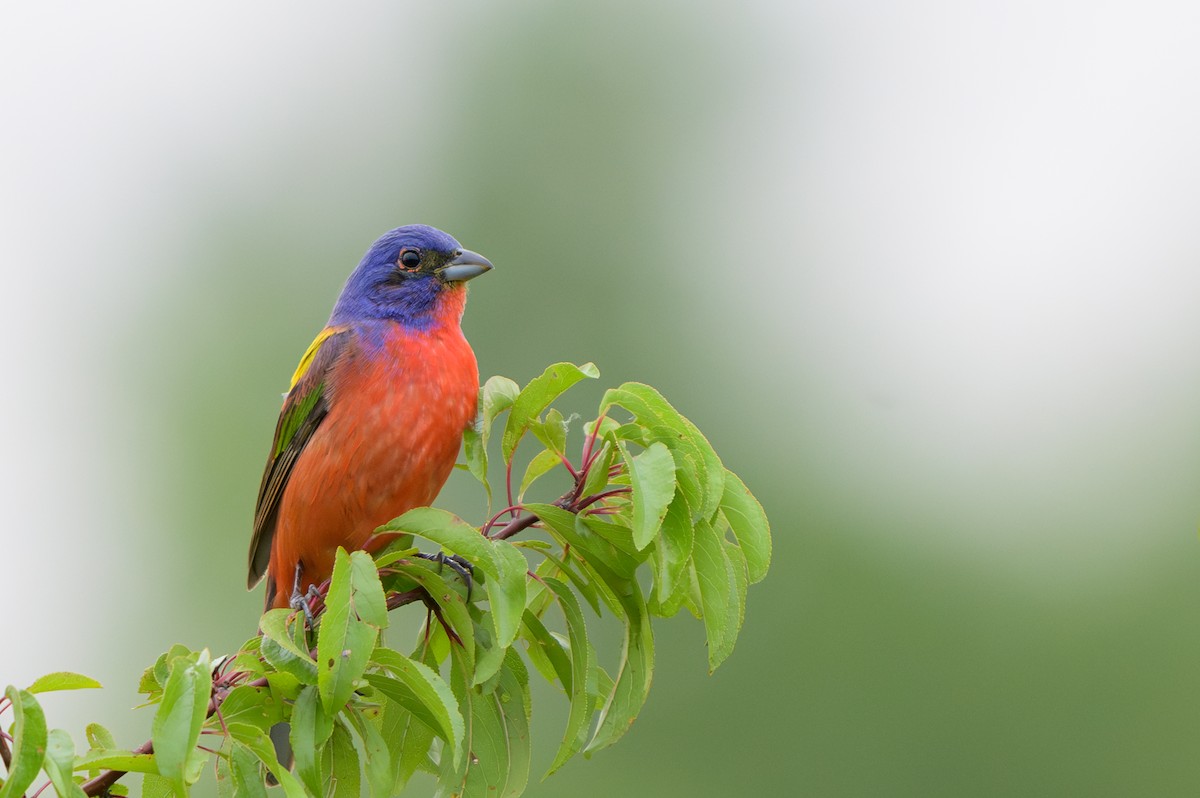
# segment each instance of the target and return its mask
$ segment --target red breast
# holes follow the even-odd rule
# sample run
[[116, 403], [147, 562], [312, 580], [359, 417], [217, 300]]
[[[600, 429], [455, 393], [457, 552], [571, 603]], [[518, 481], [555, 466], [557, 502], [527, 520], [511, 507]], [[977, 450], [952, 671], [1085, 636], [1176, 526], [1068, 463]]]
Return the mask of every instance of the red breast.
[[450, 474], [457, 457], [464, 428], [475, 419], [478, 384], [477, 362], [459, 327], [457, 313], [426, 330], [406, 330], [397, 325], [385, 335], [381, 348], [357, 340], [329, 370], [330, 411], [297, 461], [281, 499], [269, 568], [277, 591], [272, 605], [285, 608], [292, 591], [297, 563], [302, 564], [301, 591], [329, 577], [337, 546], [358, 550], [377, 527], [412, 508], [431, 504]]

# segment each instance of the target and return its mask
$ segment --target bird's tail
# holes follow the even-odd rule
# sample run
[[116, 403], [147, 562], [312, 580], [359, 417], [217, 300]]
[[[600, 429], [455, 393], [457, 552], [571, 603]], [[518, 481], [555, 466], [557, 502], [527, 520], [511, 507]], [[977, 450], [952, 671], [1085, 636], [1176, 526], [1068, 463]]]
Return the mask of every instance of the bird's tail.
[[[288, 769], [292, 767], [294, 758], [289, 738], [290, 732], [290, 724], [283, 722], [274, 725], [270, 730], [269, 735], [274, 747], [277, 758], [282, 766]], [[271, 787], [279, 783], [268, 770], [267, 781]]]

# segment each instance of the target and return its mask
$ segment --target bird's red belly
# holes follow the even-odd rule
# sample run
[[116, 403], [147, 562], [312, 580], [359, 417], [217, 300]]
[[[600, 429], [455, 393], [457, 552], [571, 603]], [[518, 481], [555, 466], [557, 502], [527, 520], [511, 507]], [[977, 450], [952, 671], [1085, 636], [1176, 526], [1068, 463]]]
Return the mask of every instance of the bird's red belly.
[[336, 548], [359, 549], [376, 528], [413, 507], [430, 504], [448, 477], [458, 454], [463, 430], [475, 417], [478, 379], [475, 357], [456, 328], [451, 334], [398, 339], [388, 344], [383, 355], [369, 358], [360, 353], [344, 366], [334, 385], [330, 411], [297, 461], [281, 499], [269, 570], [276, 588], [274, 607], [286, 606], [293, 588], [297, 563], [301, 565], [300, 590], [324, 580], [331, 574]]

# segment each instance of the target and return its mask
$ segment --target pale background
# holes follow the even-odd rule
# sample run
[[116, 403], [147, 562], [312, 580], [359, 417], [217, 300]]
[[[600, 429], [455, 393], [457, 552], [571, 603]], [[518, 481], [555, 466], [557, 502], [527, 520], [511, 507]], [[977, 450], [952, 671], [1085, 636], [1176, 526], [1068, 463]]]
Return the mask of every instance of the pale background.
[[[129, 712], [139, 671], [174, 641], [225, 653], [251, 634], [262, 597], [242, 588], [251, 512], [282, 389], [361, 251], [384, 229], [418, 220], [444, 228], [498, 265], [475, 285], [465, 324], [484, 372], [526, 380], [552, 360], [597, 361], [605, 385], [638, 378], [662, 388], [763, 500], [775, 527], [773, 573], [751, 592], [744, 635], [733, 657], [709, 679], [700, 625], [685, 618], [659, 626], [659, 667], [645, 713], [618, 746], [530, 788], [528, 796], [922, 796], [1195, 795], [1199, 774], [1200, 571], [1200, 271], [1200, 5], [1182, 2], [824, 2], [752, 4], [341, 4], [334, 10], [293, 3], [7, 3], [0, 12], [0, 299], [7, 330], [0, 510], [0, 685], [67, 668], [99, 677], [106, 691], [46, 698], [51, 723], [80, 736], [87, 720], [103, 720], [131, 747], [148, 737], [151, 711]], [[536, 772], [545, 770], [561, 732], [562, 703], [543, 690], [536, 695]], [[478, 491], [455, 480], [440, 503], [463, 514], [478, 513]]]

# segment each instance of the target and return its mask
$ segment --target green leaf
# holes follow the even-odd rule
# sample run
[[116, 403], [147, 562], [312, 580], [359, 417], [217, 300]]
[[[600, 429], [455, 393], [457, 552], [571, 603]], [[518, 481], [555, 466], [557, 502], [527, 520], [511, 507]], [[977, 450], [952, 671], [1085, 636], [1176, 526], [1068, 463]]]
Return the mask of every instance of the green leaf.
[[699, 522], [696, 527], [693, 563], [699, 588], [702, 610], [708, 645], [708, 654], [710, 673], [716, 669], [732, 651], [740, 627], [740, 611], [736, 605], [738, 589], [737, 579], [722, 537], [706, 522]]
[[471, 756], [467, 758], [465, 772], [444, 762], [437, 796], [460, 796], [464, 798], [509, 798], [520, 795], [527, 784], [530, 758], [528, 674], [519, 656], [511, 649], [506, 655], [494, 689], [489, 692], [467, 686], [460, 662], [452, 672], [451, 687], [468, 716], [468, 746]]
[[564, 683], [570, 698], [570, 710], [563, 739], [552, 764], [545, 775], [549, 776], [584, 747], [594, 710], [594, 703], [588, 689], [588, 683], [596, 669], [595, 653], [589, 641], [585, 623], [579, 604], [574, 595], [566, 585], [554, 578], [545, 578], [544, 582], [557, 598], [565, 619], [570, 643], [571, 677], [569, 685]]
[[529, 431], [551, 451], [560, 457], [564, 455], [566, 447], [567, 424], [562, 415], [557, 409], [552, 408], [546, 412], [545, 419], [531, 422]]
[[488, 446], [494, 421], [498, 414], [510, 408], [520, 391], [518, 385], [507, 377], [493, 376], [480, 389], [478, 402], [480, 415], [477, 423], [464, 431], [464, 450], [468, 469], [483, 486], [486, 491], [489, 507], [492, 499], [491, 487], [488, 478]]
[[184, 794], [187, 784], [194, 782], [206, 757], [203, 751], [196, 748], [202, 726], [206, 718], [211, 692], [210, 658], [207, 650], [172, 659], [161, 702], [154, 719], [152, 736], [156, 761], [160, 774], [174, 783], [178, 792]]
[[48, 736], [44, 714], [38, 702], [30, 692], [9, 685], [4, 693], [12, 705], [14, 720], [10, 731], [13, 739], [11, 766], [8, 770], [7, 779], [0, 788], [0, 798], [20, 798], [33, 782], [42, 767], [46, 752]]
[[98, 749], [89, 752], [75, 760], [74, 769], [78, 771], [87, 770], [118, 770], [132, 772], [159, 774], [158, 766], [154, 754], [137, 754], [129, 750], [107, 749]]
[[644, 442], [648, 446], [655, 441], [663, 442], [671, 451], [677, 465], [679, 489], [687, 495], [689, 506], [697, 518], [711, 519], [718, 507], [723, 491], [725, 469], [706, 438], [655, 389], [642, 383], [628, 382], [605, 393], [601, 405], [602, 412], [607, 412], [614, 405], [621, 406], [634, 415], [637, 423], [648, 434]]
[[[234, 723], [228, 725], [227, 730], [235, 742], [233, 750], [236, 754], [239, 743], [244, 746], [260, 761], [264, 764], [283, 788], [287, 798], [307, 798], [307, 793], [298, 778], [287, 768], [281, 765], [276, 756], [273, 744], [267, 734], [255, 727], [248, 724]], [[234, 763], [235, 776], [239, 765], [235, 755]], [[254, 770], [257, 776], [258, 769], [256, 764]], [[257, 779], [261, 784], [261, 776]]]
[[488, 457], [481, 432], [472, 424], [464, 429], [463, 438], [464, 455], [467, 469], [484, 488], [490, 504], [491, 496], [490, 484], [488, 480]]
[[389, 626], [386, 602], [377, 568], [371, 556], [362, 550], [350, 553], [350, 575], [355, 611], [360, 619], [374, 628], [381, 631]]
[[560, 543], [569, 544], [582, 553], [589, 562], [595, 561], [600, 563], [623, 578], [631, 578], [636, 570], [639, 561], [622, 550], [612, 541], [595, 533], [586, 521], [580, 519], [575, 514], [554, 505], [535, 503], [528, 503], [525, 508], [539, 517], [551, 533]]
[[143, 673], [139, 683], [138, 692], [149, 696], [148, 703], [161, 699], [161, 691], [167, 680], [170, 669], [170, 663], [176, 658], [189, 656], [192, 652], [186, 647], [175, 643], [169, 650], [158, 657], [154, 664]]
[[639, 551], [646, 548], [657, 536], [675, 492], [675, 462], [668, 447], [660, 442], [655, 442], [638, 455], [631, 458], [625, 446], [621, 447], [631, 477], [633, 511], [632, 526], [633, 542]]
[[382, 598], [382, 589], [377, 577], [370, 583], [359, 582], [352, 564], [353, 558], [365, 559], [374, 571], [373, 561], [365, 552], [357, 551], [351, 555], [339, 546], [326, 600], [326, 608], [318, 630], [318, 689], [325, 711], [330, 715], [336, 715], [353, 694], [355, 682], [361, 679], [378, 638], [379, 627], [365, 622], [359, 612], [374, 613]]
[[400, 795], [417, 769], [429, 765], [429, 752], [435, 735], [431, 729], [394, 701], [389, 701], [384, 703], [381, 732], [389, 747], [392, 765], [392, 794]]
[[343, 714], [344, 718], [348, 717], [360, 740], [363, 757], [361, 763], [366, 775], [371, 795], [377, 798], [391, 798], [392, 774], [390, 755], [386, 742], [373, 722], [364, 716], [361, 710], [354, 708]]
[[624, 579], [607, 569], [600, 562], [588, 562], [587, 567], [597, 574], [618, 604], [625, 633], [623, 646], [616, 677], [600, 711], [596, 730], [585, 750], [591, 752], [607, 747], [624, 735], [644, 704], [649, 689], [653, 668], [654, 652], [653, 637], [648, 610], [639, 585], [635, 579]]
[[527, 642], [527, 656], [547, 681], [551, 682], [558, 681], [566, 692], [570, 694], [573, 676], [569, 657], [561, 642], [551, 633], [534, 613], [527, 610], [523, 618], [522, 638]]
[[464, 720], [450, 687], [436, 671], [421, 663], [390, 649], [376, 650], [374, 662], [391, 673], [393, 677], [372, 673], [367, 675], [367, 680], [386, 697], [403, 707], [445, 741], [448, 750], [456, 765], [461, 757], [465, 728]]
[[[596, 444], [599, 448], [595, 460], [589, 469], [580, 495], [585, 497], [600, 493], [609, 483], [609, 471], [616, 458], [616, 448], [612, 442], [601, 439]], [[604, 420], [611, 422], [611, 418]]]
[[246, 745], [236, 742], [232, 745], [230, 754], [231, 768], [231, 774], [234, 787], [234, 794], [240, 798], [267, 798], [267, 791], [255, 755]]
[[526, 469], [519, 488], [518, 502], [522, 500], [527, 489], [538, 479], [562, 463], [561, 455], [548, 449], [545, 449], [532, 458]]
[[733, 532], [745, 557], [750, 583], [757, 583], [765, 577], [770, 564], [772, 545], [768, 519], [761, 505], [736, 475], [726, 470], [724, 486], [720, 507]]
[[174, 784], [169, 780], [155, 773], [144, 773], [143, 780], [142, 798], [170, 798], [176, 795]]
[[[505, 541], [491, 541], [453, 514], [431, 508], [417, 508], [388, 523], [383, 529], [389, 531], [404, 531], [437, 543], [446, 550], [464, 557], [480, 570], [485, 576], [484, 586], [487, 593], [497, 646], [505, 648], [511, 645], [517, 634], [525, 604], [527, 562], [517, 549]], [[492, 674], [477, 674], [481, 683]]]
[[582, 574], [569, 562], [559, 558], [553, 553], [546, 550], [538, 549], [539, 553], [546, 559], [538, 568], [537, 572], [540, 577], [548, 576], [565, 575], [571, 583], [592, 609], [598, 617], [601, 613], [599, 596], [596, 587], [588, 580], [586, 572]]
[[101, 688], [101, 684], [94, 679], [77, 673], [69, 672], [55, 672], [41, 677], [36, 680], [26, 689], [33, 694], [56, 691]]
[[461, 641], [460, 649], [473, 673], [475, 667], [475, 626], [462, 595], [447, 585], [443, 578], [452, 573], [448, 568], [439, 575], [437, 564], [421, 559], [398, 561], [389, 566], [424, 589], [430, 597], [437, 605], [442, 617]]
[[305, 684], [315, 684], [319, 678], [317, 665], [308, 652], [295, 643], [295, 639], [303, 634], [304, 619], [301, 614], [286, 608], [269, 610], [260, 619], [260, 626], [263, 636], [260, 646], [260, 652], [265, 660], [279, 670], [291, 674]]
[[331, 794], [333, 798], [361, 798], [361, 777], [359, 756], [351, 735], [344, 723], [339, 722], [335, 726], [331, 741]]
[[80, 786], [72, 778], [75, 757], [73, 741], [68, 733], [60, 729], [49, 731], [45, 758], [43, 766], [60, 798], [84, 798], [85, 794]]
[[551, 365], [539, 376], [530, 381], [513, 402], [502, 438], [502, 452], [506, 462], [510, 461], [520, 440], [531, 424], [552, 402], [573, 385], [585, 378], [598, 378], [599, 372], [591, 362], [578, 366], [565, 362]]
[[496, 417], [502, 412], [511, 408], [520, 393], [520, 389], [517, 383], [509, 378], [501, 376], [490, 377], [481, 389], [480, 401], [481, 423], [481, 433], [485, 447], [490, 437], [490, 431]]
[[310, 685], [302, 689], [294, 704], [290, 720], [289, 741], [293, 752], [295, 773], [312, 795], [320, 795], [324, 792], [319, 760], [319, 745], [329, 738], [333, 730], [333, 720], [325, 713], [315, 686]]
[[737, 635], [743, 624], [746, 598], [749, 583], [748, 576], [748, 566], [742, 549], [736, 544], [722, 539], [725, 552], [730, 562], [735, 585], [735, 589], [731, 597], [731, 604], [729, 610], [727, 624], [735, 631], [732, 637], [728, 642], [729, 650], [732, 651]]
[[210, 716], [205, 725], [208, 730], [223, 729], [224, 724], [231, 722], [248, 723], [266, 731], [283, 719], [280, 703], [271, 693], [243, 683], [229, 690], [221, 704], [220, 717]]
[[84, 731], [91, 749], [116, 749], [117, 747], [114, 737], [110, 731], [103, 726], [97, 723], [89, 723]]
[[655, 595], [659, 605], [669, 605], [673, 596], [689, 589], [688, 568], [693, 553], [694, 529], [683, 493], [676, 493], [664, 518], [655, 552]]
[[[229, 749], [233, 748], [231, 743], [227, 743], [225, 747], [225, 755], [217, 758], [216, 767], [216, 786], [217, 798], [237, 798], [234, 791], [232, 771], [229, 759]], [[142, 798], [147, 798], [144, 794]]]

